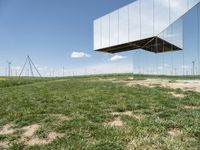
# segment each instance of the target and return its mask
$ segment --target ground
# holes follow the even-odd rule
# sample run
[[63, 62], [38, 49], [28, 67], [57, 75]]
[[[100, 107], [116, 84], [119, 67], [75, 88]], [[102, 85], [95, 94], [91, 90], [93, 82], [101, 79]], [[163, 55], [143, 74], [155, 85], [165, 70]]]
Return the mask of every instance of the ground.
[[171, 77], [135, 76], [133, 79], [129, 73], [124, 75], [105, 75], [81, 77], [55, 78], [39, 78], [31, 79], [27, 78], [19, 79], [8, 79], [0, 81], [0, 149], [23, 150], [21, 149], [39, 150], [50, 150], [48, 149], [58, 150], [65, 149], [110, 150], [159, 149], [200, 149], [200, 90], [199, 92], [200, 82], [192, 78]]

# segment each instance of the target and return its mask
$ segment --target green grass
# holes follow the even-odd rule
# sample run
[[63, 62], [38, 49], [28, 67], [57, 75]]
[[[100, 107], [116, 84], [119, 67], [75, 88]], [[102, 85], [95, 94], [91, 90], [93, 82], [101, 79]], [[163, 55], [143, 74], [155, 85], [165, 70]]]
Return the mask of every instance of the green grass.
[[[15, 79], [0, 81], [0, 127], [12, 123], [18, 128], [34, 124], [38, 124], [42, 127], [34, 134], [43, 139], [51, 132], [63, 133], [65, 135], [46, 145], [42, 145], [28, 146], [24, 143], [15, 143], [20, 136], [20, 132], [10, 135], [0, 135], [0, 142], [9, 141], [12, 145], [7, 149], [18, 150], [24, 149], [37, 150], [50, 150], [48, 149], [59, 150], [72, 149], [77, 150], [81, 149], [98, 150], [143, 149], [200, 149], [200, 93], [190, 91], [186, 92], [180, 90], [176, 90], [177, 93], [182, 93], [186, 95], [183, 99], [174, 97], [170, 94], [173, 90], [164, 88], [149, 88], [140, 86], [130, 87], [126, 86], [125, 83], [116, 83], [105, 80], [98, 80], [99, 78], [110, 79], [108, 78], [127, 79], [130, 75], [128, 74], [122, 75], [106, 75], [78, 77], [58, 78], [33, 78]], [[125, 115], [119, 116], [125, 125], [121, 127], [112, 127], [114, 126], [104, 125], [118, 117], [111, 114], [113, 112], [124, 112], [131, 111], [133, 115], [137, 115], [144, 116], [140, 119]], [[63, 114], [71, 119], [62, 121], [50, 114]], [[181, 133], [174, 136], [170, 135], [168, 131], [178, 129]], [[136, 75], [139, 78], [146, 78], [151, 76]], [[174, 77], [171, 79], [182, 79], [182, 77]], [[185, 106], [192, 106], [197, 108], [186, 108]], [[158, 78], [169, 78], [162, 76]], [[189, 79], [193, 79], [191, 76]]]

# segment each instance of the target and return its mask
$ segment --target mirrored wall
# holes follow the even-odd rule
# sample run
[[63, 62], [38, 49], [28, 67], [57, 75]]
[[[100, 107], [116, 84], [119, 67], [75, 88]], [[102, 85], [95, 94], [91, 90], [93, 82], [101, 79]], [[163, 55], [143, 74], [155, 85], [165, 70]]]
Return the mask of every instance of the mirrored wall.
[[[132, 3], [115, 11], [100, 18], [94, 21], [94, 50], [96, 50], [113, 46], [140, 40], [156, 36], [161, 34], [161, 33], [165, 34], [169, 33], [169, 26], [175, 22], [182, 16], [190, 9], [196, 5], [200, 0], [137, 0]], [[180, 45], [182, 43], [182, 39], [179, 34], [179, 40], [174, 43], [179, 43], [180, 48], [184, 45]], [[177, 31], [179, 32], [174, 25], [174, 30], [170, 31], [170, 34]], [[182, 26], [179, 21], [175, 26]], [[169, 34], [164, 36], [168, 39]]]
[[[132, 51], [127, 53], [131, 57], [133, 57], [133, 61], [134, 67], [133, 72], [136, 74], [144, 74], [167, 75], [200, 75], [200, 4], [198, 4], [186, 14], [177, 20], [173, 23], [166, 29], [157, 36], [164, 39], [179, 46], [183, 46], [183, 50], [179, 51], [173, 51], [162, 53], [155, 53], [147, 52], [143, 50]], [[181, 36], [183, 40], [179, 40]]]

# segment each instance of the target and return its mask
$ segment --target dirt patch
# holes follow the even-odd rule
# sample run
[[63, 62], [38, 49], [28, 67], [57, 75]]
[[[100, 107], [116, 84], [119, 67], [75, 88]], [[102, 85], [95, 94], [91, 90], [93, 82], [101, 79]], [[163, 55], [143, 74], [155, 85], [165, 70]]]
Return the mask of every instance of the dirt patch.
[[25, 138], [33, 136], [36, 131], [40, 128], [40, 125], [36, 124], [32, 124], [34, 125], [27, 126], [22, 128], [23, 131], [26, 131], [22, 134], [22, 138]]
[[168, 93], [175, 97], [180, 98], [184, 98], [186, 96], [183, 94], [178, 94], [174, 92], [172, 92]]
[[2, 127], [4, 128], [0, 129], [0, 135], [6, 135], [13, 134], [16, 130], [13, 129], [13, 125], [12, 124], [8, 124], [4, 126]]
[[[64, 136], [64, 134], [54, 132], [50, 132], [46, 138], [40, 138], [35, 135], [34, 134], [39, 130], [41, 126], [37, 124], [35, 124], [27, 126], [20, 128], [16, 128], [15, 131], [12, 127], [15, 125], [7, 124], [0, 130], [0, 135], [12, 135], [17, 131], [21, 131], [20, 138], [15, 141], [11, 142], [10, 144], [6, 141], [0, 142], [0, 149], [3, 148], [9, 148], [10, 145], [14, 144], [14, 143], [18, 144], [20, 143], [24, 143], [24, 144], [29, 146], [38, 145], [43, 145], [48, 144], [55, 140], [55, 139], [60, 138]], [[61, 119], [65, 119], [67, 118], [63, 118]]]
[[9, 147], [9, 142], [0, 142], [0, 150], [1, 148], [5, 149]]
[[26, 144], [27, 145], [31, 146], [38, 145], [43, 145], [51, 143], [51, 142], [57, 138], [64, 136], [64, 134], [62, 134], [54, 132], [50, 132], [47, 137], [48, 138], [40, 138], [34, 135], [34, 134], [41, 126], [37, 124], [32, 124], [34, 125], [27, 126], [22, 128], [21, 130], [25, 131], [21, 136], [21, 137], [18, 141], [18, 143], [22, 143], [22, 142]]
[[122, 121], [120, 117], [116, 118], [112, 121], [105, 124], [113, 127], [123, 127], [124, 126], [124, 122]]
[[177, 80], [172, 82], [171, 80], [163, 79], [149, 79], [145, 80], [138, 80], [122, 81], [120, 82], [126, 83], [127, 86], [134, 86], [139, 85], [149, 87], [151, 88], [160, 87], [175, 89], [180, 89], [184, 91], [188, 91], [189, 90], [193, 91], [200, 92], [200, 81], [198, 80]]
[[31, 138], [30, 140], [25, 143], [30, 146], [39, 145], [45, 145], [50, 143], [55, 140], [55, 139], [60, 138], [64, 136], [64, 134], [56, 133], [57, 132], [52, 132], [48, 134], [47, 138], [43, 138], [35, 137]]
[[181, 135], [182, 133], [182, 131], [178, 128], [173, 128], [169, 130], [168, 133], [169, 135], [174, 137], [177, 136]]
[[124, 80], [120, 79], [112, 78], [105, 79], [99, 78], [100, 81], [110, 81], [116, 83], [120, 83], [118, 82], [125, 83], [126, 83], [127, 86], [134, 86], [139, 85], [148, 87], [153, 88], [157, 87], [161, 87], [175, 89], [180, 89], [186, 91], [191, 91], [200, 92], [200, 80], [174, 80], [160, 79], [135, 79], [132, 77], [130, 77]]

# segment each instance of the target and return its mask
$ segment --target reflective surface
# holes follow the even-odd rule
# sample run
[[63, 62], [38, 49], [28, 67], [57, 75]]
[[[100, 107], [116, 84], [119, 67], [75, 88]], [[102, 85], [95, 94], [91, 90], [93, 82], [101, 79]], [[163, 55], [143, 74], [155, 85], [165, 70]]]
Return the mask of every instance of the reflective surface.
[[107, 47], [111, 45], [109, 43], [110, 39], [109, 34], [110, 30], [110, 26], [109, 19], [110, 15], [107, 15], [103, 17], [101, 21], [101, 46], [103, 47]]
[[101, 48], [102, 44], [101, 46], [101, 19], [97, 20], [95, 20], [94, 23], [94, 47], [97, 49]]
[[139, 39], [140, 39], [140, 14], [139, 16], [140, 12], [140, 8], [139, 10], [140, 6], [139, 8], [140, 4], [139, 1], [137, 1], [133, 3], [128, 6], [129, 8], [129, 40], [131, 41], [135, 41]]
[[157, 36], [183, 49], [183, 45], [182, 22], [179, 18], [184, 15], [187, 11], [195, 6], [200, 0], [136, 0], [136, 1], [122, 8], [100, 18], [94, 21], [94, 49], [97, 50], [109, 47], [131, 42], [140, 40], [152, 37]]
[[129, 22], [128, 7], [124, 7], [120, 9], [119, 12], [119, 31], [118, 29], [119, 35], [119, 43], [117, 44], [122, 44], [128, 42], [129, 42]]
[[118, 22], [118, 11], [116, 11], [110, 14], [110, 28], [111, 26], [110, 31], [110, 46], [113, 46], [118, 44], [119, 38], [117, 37], [119, 37], [118, 33], [119, 35], [118, 30], [119, 27], [117, 26], [119, 25]]
[[153, 6], [154, 8], [153, 0], [140, 0], [141, 6], [141, 39], [148, 38], [148, 37], [152, 37], [154, 34], [154, 13]]
[[183, 48], [183, 23], [182, 19], [180, 19], [176, 21], [167, 28], [161, 33], [157, 36], [160, 37], [162, 39], [163, 39], [168, 42], [179, 47], [179, 48]]
[[177, 45], [182, 46], [183, 51], [173, 51], [162, 53], [151, 53], [147, 51], [140, 50], [128, 52], [129, 55], [133, 55], [133, 61], [134, 67], [132, 72], [135, 74], [144, 74], [167, 75], [200, 75], [200, 4], [198, 4], [189, 11], [183, 16], [174, 22], [159, 34], [159, 37]]

